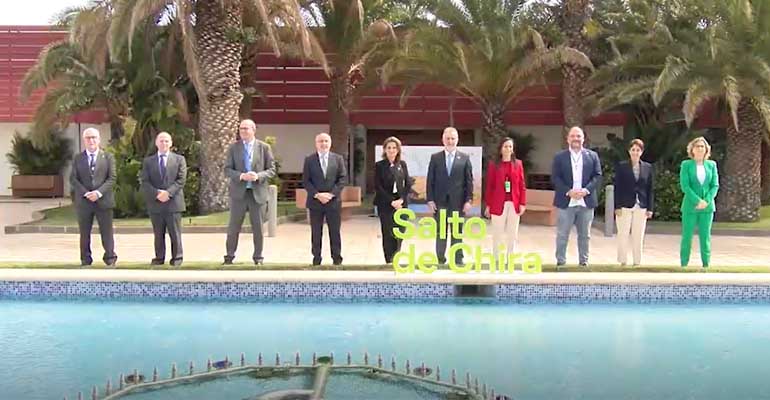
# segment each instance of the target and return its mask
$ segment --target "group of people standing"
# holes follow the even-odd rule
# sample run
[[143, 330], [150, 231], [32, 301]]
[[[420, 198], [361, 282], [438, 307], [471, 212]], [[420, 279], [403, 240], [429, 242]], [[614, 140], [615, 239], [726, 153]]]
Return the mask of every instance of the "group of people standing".
[[[566, 265], [566, 250], [572, 228], [576, 228], [580, 266], [588, 266], [591, 227], [602, 183], [601, 163], [595, 151], [584, 148], [585, 134], [580, 127], [572, 127], [566, 137], [568, 148], [555, 154], [550, 178], [554, 188], [553, 204], [558, 210], [555, 254], [557, 265]], [[230, 213], [225, 248], [224, 265], [233, 263], [243, 222], [248, 212], [252, 228], [254, 264], [264, 263], [262, 225], [268, 197], [268, 181], [277, 173], [270, 145], [255, 138], [256, 124], [248, 118], [239, 124], [239, 139], [227, 151], [224, 169], [229, 182]], [[83, 266], [93, 263], [90, 247], [91, 229], [95, 218], [99, 224], [105, 263], [110, 267], [118, 261], [114, 248], [112, 213], [115, 204], [113, 192], [116, 176], [115, 157], [100, 149], [99, 131], [89, 127], [81, 134], [85, 150], [74, 158], [70, 180], [80, 233], [80, 258]], [[165, 236], [169, 236], [171, 245], [170, 266], [181, 266], [183, 259], [181, 215], [185, 210], [184, 192], [187, 170], [185, 158], [171, 151], [173, 143], [170, 133], [160, 131], [155, 140], [157, 153], [144, 158], [141, 174], [141, 188], [153, 228], [155, 255], [150, 264], [163, 266], [166, 257]], [[333, 265], [342, 264], [341, 235], [341, 195], [347, 176], [344, 157], [331, 151], [331, 137], [324, 132], [315, 137], [315, 152], [304, 159], [302, 184], [307, 192], [306, 206], [310, 217], [313, 266], [322, 264], [323, 223], [327, 223]], [[490, 218], [494, 254], [516, 252], [520, 219], [526, 211], [527, 193], [523, 163], [517, 158], [513, 138], [503, 138], [487, 167], [484, 216]], [[630, 245], [634, 264], [640, 266], [646, 222], [654, 213], [654, 173], [652, 165], [642, 160], [644, 142], [634, 138], [628, 147], [629, 159], [616, 165], [614, 178], [615, 208], [618, 230], [618, 263], [626, 265]], [[687, 145], [689, 159], [682, 162], [680, 169], [680, 185], [683, 191], [680, 260], [682, 267], [689, 263], [693, 232], [698, 227], [702, 265], [708, 267], [710, 260], [710, 232], [715, 210], [714, 202], [719, 186], [716, 162], [709, 160], [711, 149], [705, 138], [699, 136]], [[456, 128], [448, 127], [442, 133], [443, 150], [431, 156], [426, 177], [426, 198], [428, 208], [441, 227], [440, 215], [450, 216], [456, 211], [462, 218], [471, 211], [473, 196], [473, 173], [470, 156], [458, 150], [459, 137]], [[384, 141], [382, 159], [375, 164], [375, 200], [382, 230], [382, 245], [385, 261], [390, 264], [402, 245], [394, 233], [396, 211], [408, 206], [413, 183], [407, 164], [402, 158], [402, 144], [397, 137], [389, 137]], [[437, 235], [435, 247], [438, 262], [445, 265], [447, 241], [444, 235]], [[450, 255], [456, 264], [463, 264], [463, 251]], [[454, 227], [444, 221], [448, 228], [462, 234], [462, 226]], [[461, 238], [450, 235], [452, 245], [462, 242]]]
[[[598, 153], [584, 147], [585, 135], [580, 127], [572, 127], [566, 137], [568, 148], [557, 153], [552, 162], [551, 180], [554, 190], [553, 204], [557, 209], [555, 255], [557, 266], [566, 265], [566, 251], [572, 227], [577, 231], [579, 265], [587, 266], [589, 261], [590, 231], [602, 184], [602, 168]], [[615, 214], [618, 228], [617, 241], [617, 261], [624, 266], [628, 264], [629, 246], [635, 267], [641, 264], [646, 221], [654, 214], [654, 170], [651, 164], [642, 160], [645, 145], [641, 139], [633, 139], [628, 146], [629, 159], [616, 164], [613, 182]], [[484, 215], [490, 219], [494, 254], [516, 252], [520, 219], [526, 211], [527, 193], [523, 163], [516, 157], [514, 140], [507, 136], [499, 144], [487, 167], [484, 195], [485, 204]], [[704, 137], [697, 137], [686, 146], [689, 159], [682, 162], [680, 168], [680, 185], [684, 195], [681, 205], [682, 229], [680, 252], [680, 264], [683, 268], [689, 264], [693, 231], [698, 228], [702, 266], [708, 267], [710, 260], [710, 232], [715, 210], [714, 202], [719, 186], [716, 162], [709, 160], [710, 146]], [[427, 175], [426, 192], [429, 210], [437, 220], [445, 209], [445, 216], [457, 211], [462, 217], [471, 209], [473, 180], [472, 166], [468, 155], [457, 150], [458, 132], [452, 127], [445, 129], [442, 136], [444, 150], [431, 156]], [[401, 141], [394, 136], [384, 140], [382, 160], [375, 165], [375, 204], [380, 218], [385, 262], [390, 263], [402, 244], [394, 233], [393, 215], [399, 209], [407, 206], [411, 182], [406, 162], [401, 159]], [[436, 241], [436, 253], [439, 263], [446, 263], [446, 240], [438, 237]], [[462, 265], [463, 255], [461, 251], [455, 255], [455, 262]], [[452, 245], [463, 239], [452, 237]]]

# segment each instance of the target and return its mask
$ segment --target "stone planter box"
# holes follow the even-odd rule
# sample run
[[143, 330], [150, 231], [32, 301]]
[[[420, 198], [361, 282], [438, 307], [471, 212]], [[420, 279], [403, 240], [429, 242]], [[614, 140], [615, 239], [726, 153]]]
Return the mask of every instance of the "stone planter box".
[[13, 175], [11, 183], [12, 193], [14, 197], [63, 197], [64, 187], [63, 177], [60, 175]]

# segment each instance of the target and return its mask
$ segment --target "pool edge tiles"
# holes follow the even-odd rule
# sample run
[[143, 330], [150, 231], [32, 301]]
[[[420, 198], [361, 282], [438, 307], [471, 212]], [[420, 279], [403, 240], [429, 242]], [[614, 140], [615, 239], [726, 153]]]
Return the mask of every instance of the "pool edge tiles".
[[225, 299], [279, 298], [358, 299], [377, 299], [452, 298], [454, 294], [453, 284], [420, 283], [408, 284], [378, 283], [217, 283], [210, 282], [202, 283], [107, 282], [79, 281], [0, 281], [0, 298], [54, 298], [63, 297], [86, 298], [145, 298], [168, 299]]
[[[228, 300], [269, 299], [323, 300], [386, 299], [395, 300], [426, 299], [455, 299], [455, 288], [454, 284], [434, 283], [263, 283], [259, 282], [221, 283], [210, 282], [202, 283], [113, 282], [73, 281], [40, 281], [0, 281], [0, 299], [46, 298], [50, 299], [65, 298], [153, 299]], [[496, 284], [493, 299], [506, 302], [571, 301], [620, 302], [650, 301], [770, 301], [770, 285], [721, 285], [615, 284], [517, 284]]]

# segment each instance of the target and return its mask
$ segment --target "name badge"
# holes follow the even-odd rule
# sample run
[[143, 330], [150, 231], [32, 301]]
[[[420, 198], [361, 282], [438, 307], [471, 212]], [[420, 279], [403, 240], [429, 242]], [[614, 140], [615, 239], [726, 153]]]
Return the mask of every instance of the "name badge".
[[511, 182], [508, 180], [506, 180], [504, 185], [506, 194], [511, 192]]

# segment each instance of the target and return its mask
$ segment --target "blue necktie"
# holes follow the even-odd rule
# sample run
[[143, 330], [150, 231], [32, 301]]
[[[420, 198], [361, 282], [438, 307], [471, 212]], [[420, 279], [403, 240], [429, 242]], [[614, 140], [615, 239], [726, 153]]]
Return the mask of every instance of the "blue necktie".
[[452, 153], [448, 153], [446, 159], [446, 166], [448, 175], [451, 175], [452, 168], [453, 162], [454, 157]]
[[161, 178], [165, 183], [166, 177], [166, 162], [165, 160], [166, 154], [161, 154], [160, 157], [160, 171]]
[[[251, 170], [251, 153], [250, 149], [251, 147], [249, 144], [244, 142], [244, 158], [245, 172], [250, 172]], [[247, 190], [252, 188], [252, 183], [251, 181], [247, 181], [246, 186]]]

